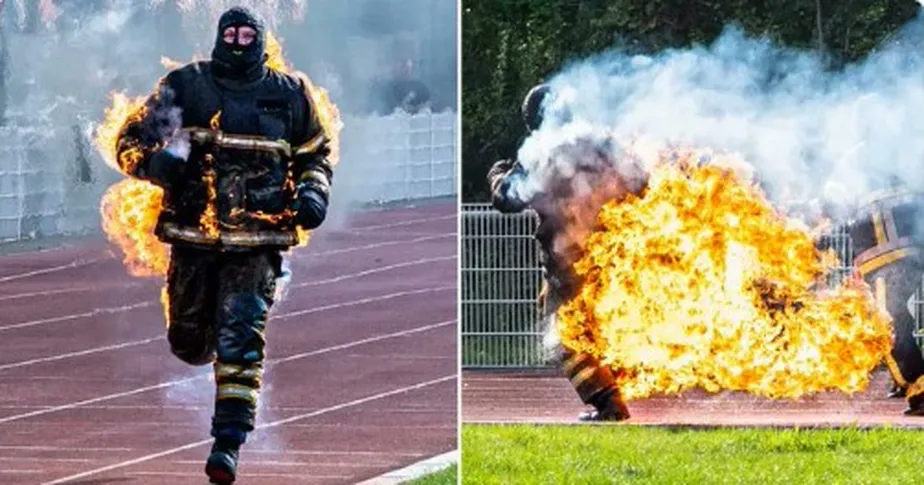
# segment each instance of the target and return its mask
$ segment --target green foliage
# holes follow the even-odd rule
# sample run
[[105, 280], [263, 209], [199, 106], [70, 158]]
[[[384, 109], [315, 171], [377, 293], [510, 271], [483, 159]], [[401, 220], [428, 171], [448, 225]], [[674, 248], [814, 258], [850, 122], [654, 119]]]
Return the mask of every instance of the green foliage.
[[487, 201], [486, 172], [494, 160], [513, 157], [525, 131], [518, 111], [523, 97], [530, 88], [555, 73], [568, 63], [614, 47], [650, 53], [668, 48], [711, 43], [728, 24], [736, 24], [752, 35], [762, 35], [791, 47], [817, 49], [819, 45], [817, 6], [821, 6], [821, 38], [825, 53], [835, 65], [860, 59], [917, 14], [919, 5], [913, 0], [602, 0], [462, 0], [463, 146], [463, 196], [465, 201]]
[[463, 484], [736, 484], [769, 484], [832, 485], [920, 483], [920, 451], [924, 443], [924, 435], [921, 431], [881, 428], [867, 431], [855, 428], [821, 430], [727, 429], [703, 430], [655, 428], [631, 426], [496, 426], [464, 425], [462, 435]]

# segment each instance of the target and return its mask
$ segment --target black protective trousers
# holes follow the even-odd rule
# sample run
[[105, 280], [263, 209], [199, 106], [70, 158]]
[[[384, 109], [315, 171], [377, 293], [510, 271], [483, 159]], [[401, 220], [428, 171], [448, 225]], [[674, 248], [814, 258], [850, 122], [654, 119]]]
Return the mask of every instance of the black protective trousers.
[[258, 397], [263, 373], [266, 322], [273, 303], [278, 278], [281, 274], [282, 256], [278, 250], [261, 249], [245, 252], [220, 252], [181, 246], [173, 246], [167, 279], [168, 305], [168, 338], [173, 354], [191, 365], [214, 364], [216, 400], [211, 433], [216, 436], [222, 429], [236, 428], [249, 433], [254, 427]]
[[[564, 375], [568, 378], [579, 397], [583, 403], [601, 409], [606, 405], [610, 395], [617, 390], [616, 380], [612, 370], [608, 367], [603, 365], [594, 357], [589, 354], [577, 352], [560, 344], [554, 353]], [[556, 314], [559, 308], [564, 302], [564, 298], [558, 295], [546, 282], [541, 299], [546, 320], [551, 323], [557, 318]], [[555, 331], [552, 327], [545, 329], [546, 332]]]
[[892, 356], [904, 381], [909, 384], [913, 383], [924, 375], [924, 355], [914, 336], [917, 322], [907, 306], [909, 300], [920, 286], [924, 272], [924, 263], [912, 258], [907, 258], [901, 261], [878, 268], [862, 276], [870, 285], [875, 287], [877, 279], [881, 279], [886, 293], [885, 306], [893, 321], [894, 342]]

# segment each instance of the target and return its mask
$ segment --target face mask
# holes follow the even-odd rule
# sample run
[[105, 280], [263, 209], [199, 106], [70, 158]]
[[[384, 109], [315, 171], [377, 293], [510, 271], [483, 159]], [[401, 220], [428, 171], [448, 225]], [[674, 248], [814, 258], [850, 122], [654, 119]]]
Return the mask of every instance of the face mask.
[[[251, 77], [262, 72], [265, 60], [264, 29], [262, 22], [253, 14], [244, 8], [236, 7], [224, 13], [219, 21], [216, 43], [212, 53], [212, 60], [216, 65], [219, 76], [235, 79], [242, 79]], [[256, 32], [254, 40], [246, 46], [240, 44], [236, 35], [233, 43], [225, 43], [223, 36], [224, 30], [230, 27], [241, 27], [246, 26], [253, 28]]]

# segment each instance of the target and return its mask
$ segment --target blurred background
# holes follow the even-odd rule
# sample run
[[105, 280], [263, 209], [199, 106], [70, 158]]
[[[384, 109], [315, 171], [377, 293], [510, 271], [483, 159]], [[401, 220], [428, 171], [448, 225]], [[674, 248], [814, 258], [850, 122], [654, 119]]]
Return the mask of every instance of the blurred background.
[[336, 177], [332, 216], [335, 220], [356, 205], [450, 197], [456, 195], [457, 2], [449, 0], [0, 0], [0, 191], [0, 243], [99, 232], [99, 199], [109, 186], [122, 177], [104, 164], [92, 144], [94, 125], [100, 121], [114, 91], [122, 91], [131, 96], [145, 95], [165, 72], [161, 58], [182, 62], [208, 57], [215, 39], [217, 19], [225, 9], [235, 5], [250, 6], [264, 17], [270, 30], [282, 40], [285, 58], [328, 91], [343, 116], [342, 161]]

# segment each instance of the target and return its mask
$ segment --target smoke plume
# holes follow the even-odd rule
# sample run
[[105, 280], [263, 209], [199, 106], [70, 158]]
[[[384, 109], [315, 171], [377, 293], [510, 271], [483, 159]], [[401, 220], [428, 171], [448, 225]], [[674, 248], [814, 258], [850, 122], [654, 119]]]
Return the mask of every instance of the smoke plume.
[[888, 43], [861, 62], [836, 71], [828, 69], [823, 58], [815, 53], [782, 48], [763, 38], [748, 37], [736, 28], [728, 28], [712, 45], [665, 51], [653, 56], [634, 56], [615, 50], [570, 65], [549, 81], [556, 95], [547, 103], [543, 126], [524, 143], [518, 155], [530, 175], [518, 188], [526, 198], [550, 189], [551, 174], [567, 174], [575, 171], [577, 159], [557, 154], [555, 149], [575, 144], [575, 140], [644, 140], [654, 147], [676, 144], [699, 146], [736, 153], [753, 165], [768, 194], [775, 200], [806, 200], [823, 196], [839, 204], [849, 204], [854, 197], [901, 181], [912, 189], [924, 189], [924, 119], [919, 112], [924, 104], [924, 67], [921, 48], [922, 20], [919, 16]]

